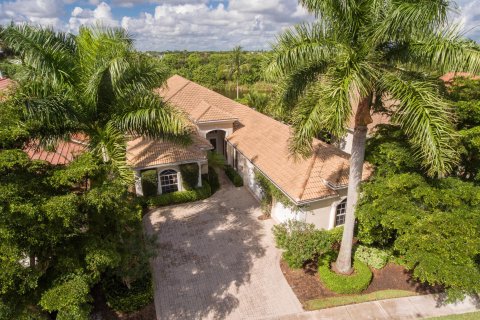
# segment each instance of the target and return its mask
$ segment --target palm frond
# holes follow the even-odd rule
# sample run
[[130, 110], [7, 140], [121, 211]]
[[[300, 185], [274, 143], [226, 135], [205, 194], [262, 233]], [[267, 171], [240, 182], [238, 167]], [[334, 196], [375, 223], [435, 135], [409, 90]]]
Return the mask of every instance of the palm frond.
[[299, 3], [321, 20], [332, 27], [335, 27], [341, 25], [346, 29], [353, 33], [355, 33], [359, 25], [358, 20], [363, 19], [364, 15], [361, 14], [360, 5], [361, 7], [361, 1], [351, 0], [299, 0]]
[[161, 99], [153, 93], [146, 92], [142, 95], [138, 94], [125, 103], [136, 105], [136, 109], [115, 117], [112, 123], [119, 131], [133, 135], [141, 135], [153, 138], [160, 138], [185, 144], [190, 142], [190, 137], [191, 129], [185, 116], [177, 110], [163, 103]]
[[434, 33], [425, 33], [410, 42], [408, 47], [410, 62], [414, 64], [424, 65], [441, 72], [459, 71], [480, 74], [480, 48], [475, 42], [462, 38], [458, 31], [457, 27], [450, 27]]
[[109, 122], [105, 127], [101, 128], [97, 127], [89, 132], [89, 148], [93, 155], [98, 159], [102, 159], [104, 163], [110, 164], [112, 166], [113, 172], [118, 174], [122, 181], [126, 184], [131, 184], [133, 180], [132, 170], [128, 165], [126, 161], [126, 139], [124, 134], [118, 130], [112, 122]]
[[72, 35], [54, 31], [48, 28], [38, 28], [23, 24], [25, 25], [10, 26], [2, 31], [0, 36], [7, 47], [20, 55], [24, 67], [28, 69], [31, 80], [52, 81], [54, 85], [64, 81], [71, 81], [73, 72], [72, 68], [74, 65], [73, 61], [76, 50], [76, 46]]
[[448, 173], [456, 162], [458, 158], [457, 152], [453, 148], [453, 142], [456, 138], [451, 120], [452, 114], [446, 102], [442, 98], [435, 83], [426, 81], [425, 79], [412, 79], [399, 72], [384, 74], [380, 81], [381, 88], [389, 93], [393, 98], [399, 101], [393, 116], [392, 121], [400, 125], [409, 138], [412, 144], [418, 150], [416, 156], [420, 159], [430, 175], [435, 175], [442, 176]]
[[63, 139], [68, 139], [69, 135], [82, 130], [82, 123], [77, 114], [76, 109], [76, 103], [69, 86], [53, 88], [49, 87], [48, 83], [42, 82], [31, 81], [24, 83], [18, 87], [14, 94], [14, 98], [18, 106], [22, 106], [22, 111], [23, 115], [22, 120], [28, 126], [31, 133], [35, 138], [44, 141]]
[[266, 68], [265, 72], [267, 79], [273, 80], [287, 76], [307, 66], [316, 65], [320, 65], [331, 61], [334, 53], [342, 50], [341, 44], [337, 41], [319, 24], [301, 24], [289, 29], [280, 35], [277, 39], [277, 43], [273, 48], [272, 61]]
[[426, 32], [430, 32], [446, 25], [448, 18], [448, 13], [453, 10], [451, 1], [441, 0], [424, 0], [418, 1], [398, 0], [396, 1], [389, 1], [387, 9], [384, 7], [383, 15], [377, 23], [371, 25], [373, 36], [377, 42], [408, 41], [413, 37]]

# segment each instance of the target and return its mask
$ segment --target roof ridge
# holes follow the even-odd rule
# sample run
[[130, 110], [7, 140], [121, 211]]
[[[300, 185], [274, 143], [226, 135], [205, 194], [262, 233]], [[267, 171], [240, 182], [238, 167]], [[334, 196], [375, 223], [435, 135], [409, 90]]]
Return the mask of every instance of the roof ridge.
[[206, 108], [204, 112], [203, 112], [198, 116], [197, 121], [201, 119], [212, 107], [212, 105], [211, 105], [207, 102], [204, 100], [200, 101], [203, 102], [205, 102], [206, 103], [208, 107]]
[[176, 95], [182, 90], [189, 84], [192, 83], [191, 81], [182, 77], [182, 78], [186, 80], [187, 82], [182, 86], [173, 94], [167, 99], [164, 101], [167, 102]]

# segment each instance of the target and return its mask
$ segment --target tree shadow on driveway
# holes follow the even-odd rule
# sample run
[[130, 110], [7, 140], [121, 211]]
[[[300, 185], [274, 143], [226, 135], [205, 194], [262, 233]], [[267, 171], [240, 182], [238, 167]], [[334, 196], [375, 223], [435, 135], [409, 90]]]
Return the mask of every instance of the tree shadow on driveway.
[[254, 260], [266, 255], [262, 242], [265, 230], [255, 216], [259, 214], [258, 204], [244, 188], [234, 189], [221, 190], [210, 198], [203, 201], [153, 210], [144, 218], [146, 234], [157, 234], [158, 254], [151, 264], [154, 272], [155, 300], [157, 319], [224, 319], [240, 305], [236, 293], [242, 285], [249, 283]]

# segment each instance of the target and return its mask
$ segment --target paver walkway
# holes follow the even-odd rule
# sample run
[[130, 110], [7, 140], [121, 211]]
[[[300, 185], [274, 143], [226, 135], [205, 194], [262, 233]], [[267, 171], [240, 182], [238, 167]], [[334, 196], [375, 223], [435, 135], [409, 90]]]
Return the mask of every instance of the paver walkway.
[[280, 252], [275, 247], [271, 231], [273, 224], [271, 220], [260, 221], [256, 218], [261, 214], [258, 203], [245, 188], [234, 188], [221, 173], [222, 189], [208, 199], [198, 202], [157, 209], [147, 215], [144, 220], [145, 229], [148, 234], [156, 234], [159, 246], [158, 255], [152, 262], [155, 285], [155, 303], [157, 319], [257, 319], [267, 317], [277, 318], [284, 315], [302, 312], [301, 305], [286, 281], [279, 267]]
[[442, 304], [436, 295], [423, 295], [368, 302], [314, 311], [307, 312], [279, 317], [267, 317], [264, 319], [287, 320], [366, 320], [394, 320], [421, 319], [441, 316], [446, 315], [457, 314], [480, 311], [480, 302], [478, 298], [473, 298], [469, 297], [459, 303], [447, 304]]

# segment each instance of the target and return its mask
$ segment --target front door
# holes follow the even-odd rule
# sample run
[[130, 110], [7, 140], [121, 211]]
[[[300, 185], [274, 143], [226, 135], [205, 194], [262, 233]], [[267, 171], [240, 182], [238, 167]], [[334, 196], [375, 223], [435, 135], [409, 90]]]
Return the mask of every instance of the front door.
[[211, 144], [213, 147], [213, 151], [217, 152], [217, 139], [211, 139], [209, 140]]

